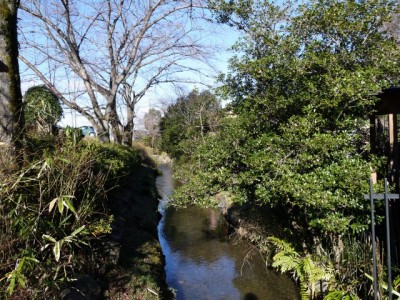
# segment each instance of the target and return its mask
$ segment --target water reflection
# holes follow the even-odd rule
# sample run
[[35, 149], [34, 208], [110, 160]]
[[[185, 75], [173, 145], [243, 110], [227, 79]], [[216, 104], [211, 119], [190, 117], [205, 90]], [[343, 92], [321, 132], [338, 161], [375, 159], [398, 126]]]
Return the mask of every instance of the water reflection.
[[[227, 238], [227, 227], [221, 218], [210, 220], [210, 215], [218, 214], [214, 211], [211, 213], [211, 210], [192, 207], [182, 210], [168, 209], [166, 213], [163, 234], [164, 237], [173, 252], [179, 252], [182, 256], [196, 260], [212, 263], [225, 253], [229, 245], [225, 242]], [[219, 247], [208, 247], [209, 244]]]
[[[251, 252], [251, 247], [245, 243], [234, 243], [227, 238], [227, 227], [219, 211], [194, 207], [182, 210], [168, 209], [165, 213], [159, 228], [160, 241], [166, 260], [167, 283], [177, 291], [177, 300], [192, 299], [244, 299], [248, 300], [257, 299], [272, 299], [287, 300], [298, 299], [298, 292], [294, 283], [286, 277], [266, 269], [264, 261], [256, 251]], [[174, 183], [170, 179], [159, 179], [159, 190], [167, 182]], [[171, 174], [163, 170], [163, 176], [171, 176]], [[168, 190], [172, 193], [173, 188], [168, 188], [162, 191]]]

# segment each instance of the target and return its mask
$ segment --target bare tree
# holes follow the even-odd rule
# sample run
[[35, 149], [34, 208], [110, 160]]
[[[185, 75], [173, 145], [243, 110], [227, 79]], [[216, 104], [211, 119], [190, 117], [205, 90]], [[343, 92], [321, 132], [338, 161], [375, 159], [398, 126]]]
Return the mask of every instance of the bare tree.
[[14, 0], [0, 0], [0, 89], [0, 143], [4, 143], [9, 146], [12, 142], [18, 152], [22, 148], [23, 128], [22, 105], [22, 99], [20, 87], [20, 82], [18, 60], [17, 22], [17, 14], [18, 2]]
[[[133, 132], [136, 105], [152, 87], [161, 84], [172, 84], [178, 82], [194, 82], [181, 74], [187, 71], [201, 72], [207, 62], [209, 47], [203, 41], [199, 19], [203, 18], [205, 13], [202, 7], [202, 0], [51, 0], [47, 1], [33, 0], [22, 0], [20, 7], [24, 13], [22, 20], [24, 24], [20, 26], [22, 48], [20, 58], [64, 104], [85, 116], [104, 140], [109, 140], [109, 131], [117, 142], [131, 143]], [[73, 77], [79, 79], [80, 89], [70, 92], [67, 79]], [[124, 107], [124, 116], [120, 115], [121, 107]]]
[[150, 137], [151, 141], [151, 147], [154, 148], [154, 143], [156, 139], [160, 134], [160, 130], [161, 112], [158, 110], [151, 108], [144, 116], [143, 120], [144, 126], [147, 132], [147, 135]]

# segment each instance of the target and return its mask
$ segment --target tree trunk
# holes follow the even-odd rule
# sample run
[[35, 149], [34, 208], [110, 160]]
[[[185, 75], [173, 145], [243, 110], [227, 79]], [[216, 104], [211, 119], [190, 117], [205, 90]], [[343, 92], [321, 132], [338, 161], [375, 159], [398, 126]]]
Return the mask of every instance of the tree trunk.
[[118, 119], [117, 119], [114, 117], [110, 120], [111, 126], [113, 137], [113, 142], [117, 144], [122, 144], [122, 141], [123, 139], [119, 125]]
[[131, 122], [128, 121], [126, 125], [124, 126], [123, 131], [123, 144], [127, 146], [132, 146], [133, 140], [133, 127], [131, 123]]
[[107, 123], [103, 122], [103, 124], [100, 124], [100, 125], [95, 122], [91, 122], [91, 124], [94, 128], [96, 132], [98, 139], [103, 142], [108, 143], [110, 142], [109, 131], [109, 127]]
[[[12, 0], [0, 0], [0, 143], [11, 145], [14, 149], [17, 155], [21, 154], [23, 143], [23, 122], [22, 97], [20, 87], [20, 83], [18, 59], [17, 21], [17, 8], [20, 1]], [[19, 156], [21, 160], [23, 158]]]
[[127, 115], [127, 122], [125, 126], [124, 127], [124, 144], [128, 146], [132, 146], [133, 145], [134, 137], [134, 120], [135, 116], [134, 109], [130, 106], [128, 105], [126, 109]]
[[117, 144], [122, 144], [122, 136], [120, 128], [120, 125], [117, 113], [115, 111], [109, 116], [111, 127], [111, 133], [113, 137], [113, 142]]

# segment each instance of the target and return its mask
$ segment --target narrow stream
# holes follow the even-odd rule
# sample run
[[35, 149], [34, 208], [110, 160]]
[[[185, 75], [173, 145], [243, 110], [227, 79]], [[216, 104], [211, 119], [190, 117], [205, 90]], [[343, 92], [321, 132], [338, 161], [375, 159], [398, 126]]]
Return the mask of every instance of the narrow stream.
[[157, 180], [157, 187], [163, 198], [160, 204], [160, 209], [163, 215], [158, 228], [160, 241], [166, 261], [167, 284], [175, 290], [177, 300], [192, 300], [196, 299], [203, 300], [241, 299], [248, 300], [286, 300], [299, 299], [299, 292], [294, 282], [287, 277], [266, 268], [265, 263], [259, 253], [247, 243], [240, 241], [234, 241], [228, 238], [227, 227], [219, 211], [194, 207], [178, 210], [171, 208], [165, 209], [166, 202], [173, 191], [175, 183], [171, 171], [171, 165], [166, 164], [158, 166], [163, 173]]

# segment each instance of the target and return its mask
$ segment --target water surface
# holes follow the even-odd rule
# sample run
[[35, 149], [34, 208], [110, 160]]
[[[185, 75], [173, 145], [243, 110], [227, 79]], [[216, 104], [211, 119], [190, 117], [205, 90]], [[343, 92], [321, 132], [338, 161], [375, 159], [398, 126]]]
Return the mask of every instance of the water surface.
[[167, 284], [176, 290], [177, 300], [184, 300], [207, 299], [213, 300], [232, 299], [288, 300], [299, 299], [297, 286], [288, 277], [267, 269], [264, 261], [260, 254], [249, 243], [229, 238], [227, 225], [218, 210], [194, 207], [178, 210], [170, 208], [164, 210], [165, 203], [173, 191], [174, 183], [169, 165], [160, 165], [163, 175], [158, 178], [157, 183], [159, 190], [163, 197], [160, 207], [163, 212], [163, 217], [159, 226], [159, 233], [160, 241], [166, 261]]

